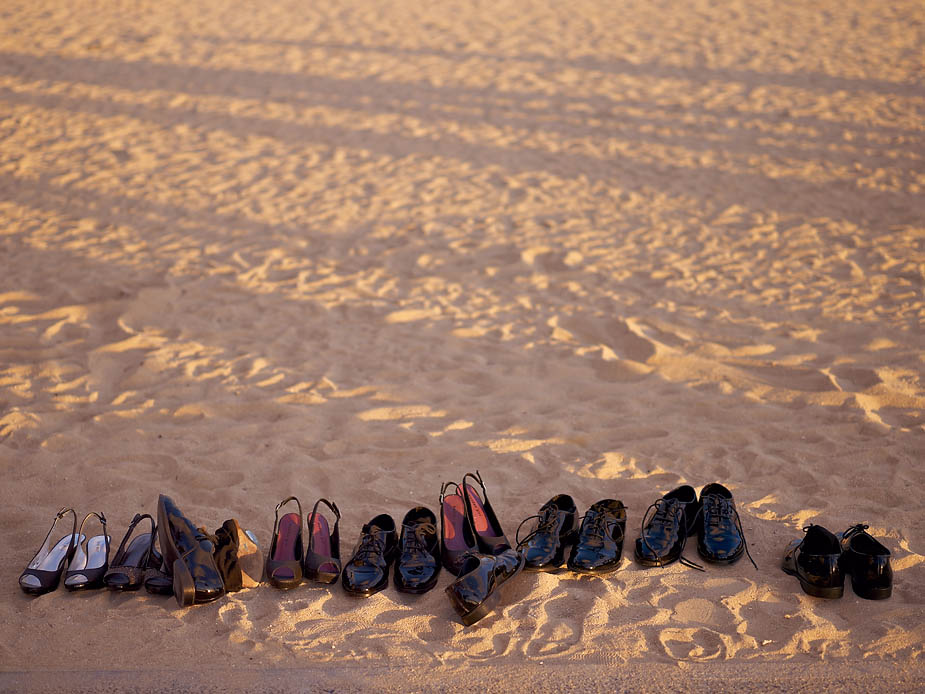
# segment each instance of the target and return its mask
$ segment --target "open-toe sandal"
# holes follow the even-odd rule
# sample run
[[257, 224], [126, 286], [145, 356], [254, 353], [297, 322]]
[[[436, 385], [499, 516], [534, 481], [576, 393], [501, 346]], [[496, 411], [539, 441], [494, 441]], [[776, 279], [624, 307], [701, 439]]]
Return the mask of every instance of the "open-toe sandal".
[[[296, 587], [301, 583], [303, 575], [302, 563], [304, 554], [302, 533], [303, 515], [299, 500], [295, 496], [291, 496], [276, 504], [274, 527], [270, 548], [266, 562], [266, 576], [271, 585], [281, 589], [288, 589]], [[299, 510], [298, 514], [289, 512], [280, 519], [279, 512], [282, 506], [294, 500]]]
[[[108, 570], [104, 576], [104, 582], [109, 589], [115, 591], [134, 591], [139, 589], [143, 584], [150, 565], [155, 538], [155, 522], [150, 514], [136, 514], [129, 526], [112, 561]], [[150, 522], [150, 530], [133, 536], [137, 526], [143, 519]]]
[[[82, 537], [77, 536], [77, 521], [76, 512], [70, 508], [62, 508], [56, 515], [52, 525], [48, 532], [42, 545], [20, 576], [19, 585], [24, 592], [31, 595], [40, 595], [55, 590], [59, 583], [66, 564], [73, 557], [78, 543], [82, 542]], [[71, 532], [58, 539], [52, 546], [51, 541], [57, 522], [69, 513], [73, 516]]]
[[[307, 520], [307, 526], [309, 533], [309, 540], [304, 559], [304, 574], [306, 579], [326, 584], [336, 583], [341, 571], [339, 532], [339, 523], [341, 516], [336, 504], [323, 498], [317, 500]], [[330, 530], [329, 524], [325, 516], [318, 512], [318, 505], [324, 503], [335, 515], [334, 531]]]
[[[69, 562], [64, 579], [65, 588], [71, 591], [103, 588], [104, 584], [104, 577], [108, 569], [111, 539], [107, 532], [106, 517], [101, 513], [90, 512], [81, 523], [78, 535], [81, 539], [77, 546], [73, 559]], [[94, 516], [99, 522], [102, 528], [102, 534], [87, 538], [84, 533], [84, 525]]]
[[[504, 534], [496, 515], [488, 499], [487, 492], [481, 477], [477, 469], [476, 474], [466, 473], [463, 478], [462, 484], [467, 515], [474, 532], [479, 551], [491, 555], [497, 555], [513, 547]], [[481, 495], [471, 486], [466, 482], [469, 477], [478, 482], [481, 489]]]

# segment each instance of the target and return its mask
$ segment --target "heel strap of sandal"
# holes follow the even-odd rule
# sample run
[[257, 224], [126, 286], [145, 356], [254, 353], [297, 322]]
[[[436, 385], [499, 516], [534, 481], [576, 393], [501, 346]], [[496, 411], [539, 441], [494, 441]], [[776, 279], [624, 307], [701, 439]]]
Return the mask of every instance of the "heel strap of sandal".
[[142, 561], [141, 567], [145, 567], [148, 565], [156, 536], [156, 525], [154, 520], [150, 514], [136, 514], [130, 524], [114, 556], [115, 561], [123, 561], [123, 555], [126, 544], [133, 534], [136, 527], [140, 522], [146, 519], [150, 522], [151, 527], [150, 538], [151, 538]]
[[279, 521], [279, 511], [284, 505], [290, 502], [295, 501], [299, 511], [299, 527], [301, 528], [304, 521], [304, 517], [301, 505], [299, 499], [294, 496], [290, 496], [278, 503], [275, 508], [275, 515], [273, 535], [274, 541], [278, 531]]

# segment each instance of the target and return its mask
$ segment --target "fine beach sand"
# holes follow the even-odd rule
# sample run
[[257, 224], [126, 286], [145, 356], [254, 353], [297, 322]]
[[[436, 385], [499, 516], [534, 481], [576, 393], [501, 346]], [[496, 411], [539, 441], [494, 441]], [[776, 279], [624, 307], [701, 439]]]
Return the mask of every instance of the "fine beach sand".
[[[463, 669], [485, 691], [581, 683], [583, 689], [679, 688], [813, 684], [908, 691], [925, 684], [925, 330], [925, 10], [918, 0], [903, 2], [479, 0], [267, 2], [10, 0], [0, 8], [0, 536], [0, 689], [53, 689], [72, 677], [77, 689], [204, 685], [289, 689], [456, 689]], [[338, 502], [345, 558], [365, 521], [384, 511], [398, 520], [417, 503], [436, 509], [440, 483], [479, 468], [507, 534], [556, 492], [572, 494], [582, 510], [602, 497], [620, 498], [629, 508], [623, 566], [608, 578], [524, 573], [505, 590], [502, 608], [469, 629], [458, 623], [442, 588], [416, 598], [387, 590], [366, 601], [311, 584], [285, 593], [263, 585], [190, 610], [143, 593], [23, 596], [16, 583], [60, 506], [105, 512], [116, 544], [136, 511], [154, 512], [158, 493], [169, 493], [195, 522], [213, 529], [233, 515], [268, 545], [276, 501], [295, 493], [307, 509], [321, 495]], [[732, 489], [758, 572], [745, 559], [730, 567], [644, 569], [632, 561], [632, 546], [648, 504], [677, 485], [715, 482]], [[778, 568], [783, 549], [810, 522], [838, 531], [861, 521], [893, 551], [894, 593], [889, 601], [813, 599]]]

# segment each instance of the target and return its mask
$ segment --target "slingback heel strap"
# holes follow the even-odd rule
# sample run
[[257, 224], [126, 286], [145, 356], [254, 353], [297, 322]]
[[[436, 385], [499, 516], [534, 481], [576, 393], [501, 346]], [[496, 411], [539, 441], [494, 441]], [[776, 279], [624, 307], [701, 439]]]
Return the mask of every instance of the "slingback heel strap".
[[[308, 546], [305, 552], [305, 572], [308, 577], [323, 583], [334, 583], [340, 574], [342, 567], [340, 556], [339, 529], [339, 523], [341, 516], [336, 504], [320, 497], [316, 502], [307, 520], [307, 525], [309, 533], [309, 539]], [[318, 506], [323, 503], [334, 513], [336, 519], [333, 530], [330, 535], [331, 556], [327, 556], [314, 551], [313, 547], [314, 539], [314, 521], [316, 517]], [[321, 570], [326, 565], [332, 566], [335, 570]]]
[[[295, 560], [278, 560], [271, 558], [276, 554], [279, 526], [279, 511], [286, 504], [294, 501], [298, 508], [300, 537], [304, 523], [304, 517], [300, 502], [296, 496], [290, 496], [278, 503], [275, 508], [275, 520], [270, 549], [266, 559], [265, 568], [267, 579], [274, 585], [278, 587], [291, 587], [301, 582], [303, 571], [302, 565], [303, 561], [301, 541], [298, 541], [295, 550]], [[286, 569], [293, 574], [293, 578], [275, 579], [273, 574], [279, 569]]]

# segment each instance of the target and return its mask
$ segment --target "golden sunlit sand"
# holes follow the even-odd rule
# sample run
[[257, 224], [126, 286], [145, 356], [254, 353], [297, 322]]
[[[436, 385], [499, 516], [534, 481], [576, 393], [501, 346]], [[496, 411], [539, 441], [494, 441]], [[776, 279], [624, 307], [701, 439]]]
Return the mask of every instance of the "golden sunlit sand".
[[[0, 7], [0, 422], [1, 688], [56, 688], [42, 671], [265, 671], [317, 668], [319, 680], [277, 681], [284, 688], [456, 688], [463, 667], [479, 664], [481, 689], [500, 688], [517, 673], [540, 688], [571, 672], [592, 673], [584, 688], [615, 689], [600, 677], [654, 677], [620, 687], [693, 686], [836, 673], [841, 690], [876, 679], [901, 692], [922, 685], [925, 642], [925, 382], [925, 10], [920, 2], [533, 1], [106, 2], [30, 0]], [[363, 523], [384, 511], [397, 519], [419, 502], [436, 510], [440, 483], [479, 468], [507, 534], [555, 493], [571, 493], [582, 511], [600, 498], [620, 498], [630, 508], [623, 566], [609, 578], [525, 573], [504, 593], [503, 607], [470, 629], [459, 624], [442, 588], [416, 598], [387, 590], [364, 602], [313, 584], [286, 593], [264, 586], [186, 611], [147, 593], [23, 596], [16, 583], [60, 506], [105, 512], [116, 544], [136, 511], [154, 512], [158, 493], [168, 493], [197, 522], [211, 529], [233, 515], [268, 545], [276, 501], [295, 493], [307, 508], [321, 495], [339, 504], [345, 559]], [[729, 567], [644, 569], [632, 561], [632, 546], [648, 504], [682, 482], [699, 487], [716, 480], [732, 488], [758, 572], [746, 560]], [[811, 599], [779, 567], [782, 550], [810, 522], [838, 531], [861, 521], [893, 551], [894, 593], [888, 601]], [[370, 671], [405, 668], [375, 680]]]

